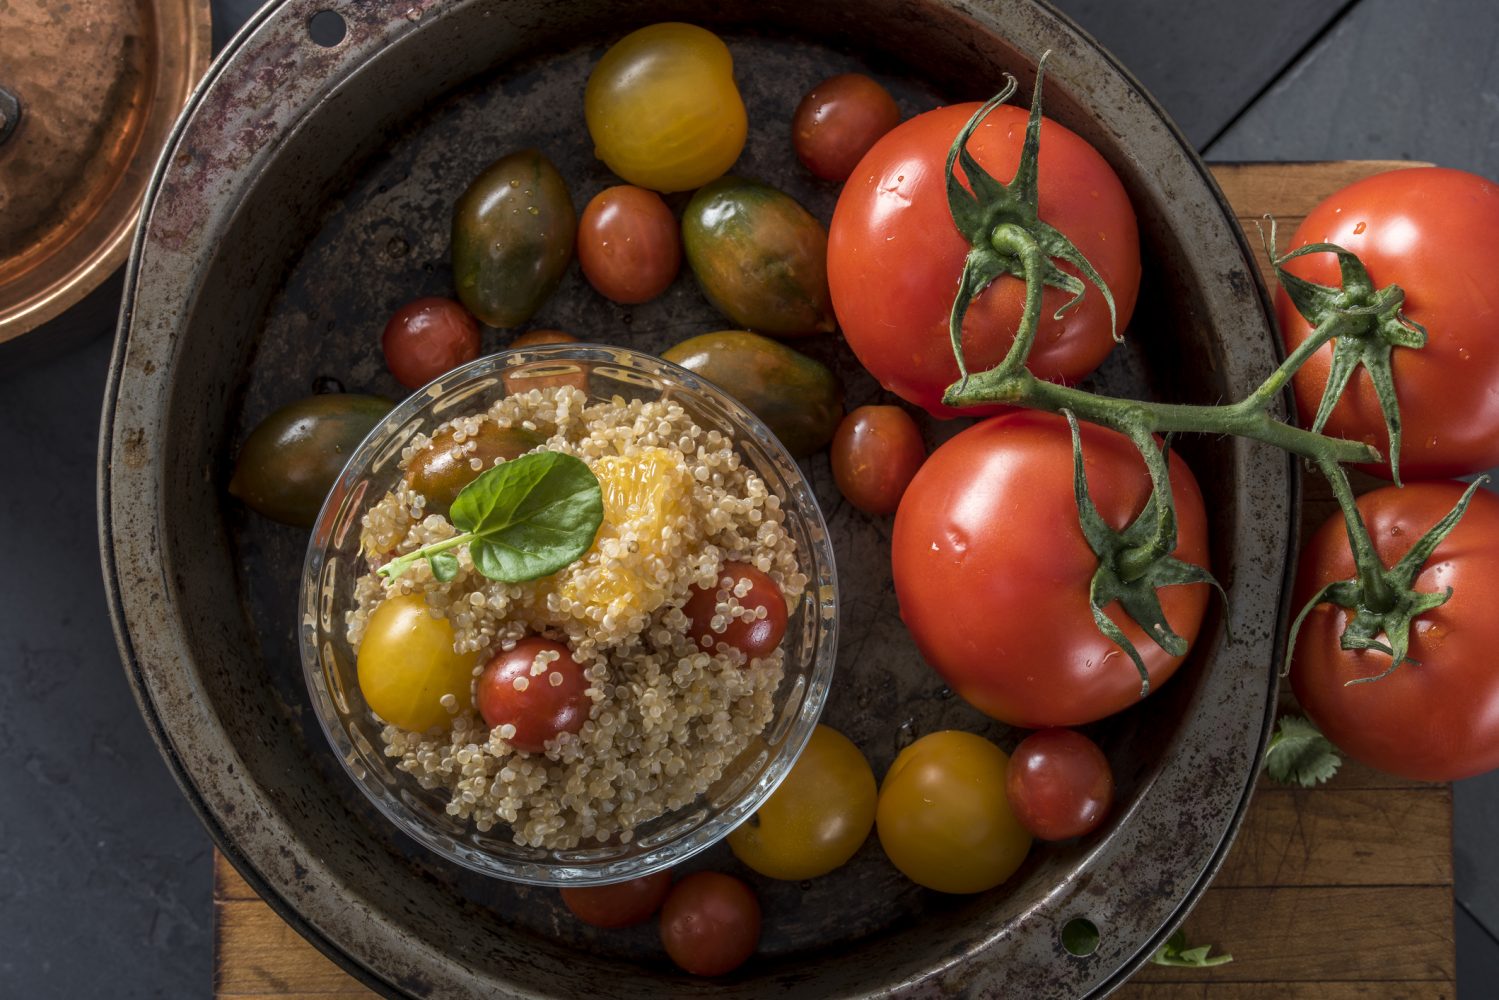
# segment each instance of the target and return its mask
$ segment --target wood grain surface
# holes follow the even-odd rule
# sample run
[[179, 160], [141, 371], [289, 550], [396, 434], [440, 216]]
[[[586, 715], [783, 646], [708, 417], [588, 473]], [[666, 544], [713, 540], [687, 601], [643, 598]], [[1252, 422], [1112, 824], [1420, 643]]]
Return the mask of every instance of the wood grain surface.
[[[1115, 995], [1128, 1000], [1447, 1000], [1456, 997], [1452, 887], [1452, 802], [1450, 786], [1410, 782], [1347, 763], [1333, 781], [1318, 790], [1285, 789], [1262, 781], [1229, 858], [1184, 925], [1188, 940], [1234, 954], [1234, 962], [1206, 970], [1147, 966]], [[214, 996], [218, 998], [299, 998], [303, 1000], [345, 1000], [373, 995], [305, 941], [262, 902], [226, 860], [214, 854]], [[1257, 247], [1254, 220], [1272, 211], [1283, 227], [1282, 240], [1318, 200], [1338, 187], [1374, 172], [1410, 164], [1361, 161], [1299, 164], [1237, 164], [1216, 166], [1213, 171]], [[1304, 535], [1335, 509], [1315, 476], [1305, 476]]]

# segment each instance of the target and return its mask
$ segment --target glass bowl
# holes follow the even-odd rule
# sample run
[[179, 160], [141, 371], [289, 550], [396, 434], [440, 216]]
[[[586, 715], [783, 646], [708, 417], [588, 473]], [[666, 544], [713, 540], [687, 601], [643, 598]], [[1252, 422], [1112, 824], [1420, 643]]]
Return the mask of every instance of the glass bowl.
[[[569, 886], [612, 883], [673, 866], [715, 843], [758, 808], [782, 780], [809, 739], [823, 707], [836, 661], [837, 593], [833, 550], [822, 515], [799, 467], [762, 422], [719, 388], [682, 368], [652, 356], [617, 347], [567, 344], [512, 350], [476, 360], [437, 379], [398, 405], [355, 451], [324, 504], [310, 540], [301, 581], [299, 641], [305, 677], [320, 724], [350, 777], [382, 814], [401, 831], [447, 859], [491, 876], [537, 885]], [[780, 499], [808, 586], [789, 619], [784, 642], [785, 666], [770, 722], [708, 791], [689, 804], [636, 827], [632, 840], [555, 851], [515, 844], [504, 824], [481, 834], [469, 821], [446, 814], [447, 788], [424, 789], [382, 752], [381, 724], [364, 701], [357, 681], [355, 653], [345, 638], [345, 614], [353, 605], [354, 581], [367, 570], [359, 551], [360, 523], [366, 511], [398, 483], [400, 453], [411, 437], [458, 415], [483, 409], [507, 395], [562, 382], [583, 388], [591, 399], [672, 399], [706, 430], [719, 430]]]

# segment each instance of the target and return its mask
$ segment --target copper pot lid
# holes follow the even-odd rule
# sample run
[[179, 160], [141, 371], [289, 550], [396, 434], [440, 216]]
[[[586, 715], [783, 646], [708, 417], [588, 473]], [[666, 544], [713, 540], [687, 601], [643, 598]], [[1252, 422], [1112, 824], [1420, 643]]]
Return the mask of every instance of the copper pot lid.
[[125, 260], [149, 178], [177, 116], [207, 66], [211, 49], [209, 0], [0, 0], [0, 343], [20, 335], [65, 311], [108, 277]]

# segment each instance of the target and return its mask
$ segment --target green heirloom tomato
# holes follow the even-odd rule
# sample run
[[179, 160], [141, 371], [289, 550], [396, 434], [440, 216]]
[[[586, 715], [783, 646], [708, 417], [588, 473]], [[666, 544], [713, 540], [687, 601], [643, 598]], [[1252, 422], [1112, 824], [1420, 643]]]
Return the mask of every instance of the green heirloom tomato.
[[835, 330], [827, 276], [827, 233], [822, 224], [792, 198], [767, 184], [736, 177], [724, 177], [701, 188], [688, 204], [682, 220], [683, 246], [689, 265], [708, 299], [733, 322], [758, 332], [780, 336], [805, 335]]
[[479, 319], [493, 327], [514, 327], [527, 321], [555, 290], [572, 257], [577, 225], [576, 216], [566, 184], [551, 162], [537, 150], [524, 150], [499, 159], [474, 180], [455, 206], [452, 230], [452, 263], [460, 301]]
[[378, 397], [354, 394], [336, 393], [312, 396], [289, 404], [268, 415], [251, 433], [239, 455], [227, 490], [258, 513], [283, 523], [311, 528], [329, 491], [358, 444], [393, 408], [391, 401]]
[[484, 471], [502, 461], [509, 461], [541, 445], [545, 439], [541, 434], [518, 427], [503, 427], [491, 420], [485, 420], [474, 434], [468, 435], [460, 443], [454, 428], [449, 427], [433, 436], [427, 448], [413, 456], [405, 476], [408, 486], [426, 497], [428, 511], [445, 514], [460, 491]]
[[843, 415], [843, 388], [836, 375], [819, 362], [768, 338], [744, 331], [723, 331], [696, 336], [665, 351], [662, 357], [696, 373], [724, 388], [768, 426], [794, 456], [800, 457], [814, 453], [828, 444]]

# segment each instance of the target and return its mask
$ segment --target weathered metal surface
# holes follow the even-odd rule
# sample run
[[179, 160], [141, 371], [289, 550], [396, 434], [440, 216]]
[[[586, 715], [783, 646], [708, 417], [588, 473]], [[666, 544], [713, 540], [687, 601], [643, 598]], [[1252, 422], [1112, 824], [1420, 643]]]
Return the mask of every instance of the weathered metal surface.
[[[700, 983], [673, 974], [648, 929], [597, 934], [562, 916], [552, 893], [483, 879], [420, 851], [381, 820], [346, 781], [313, 721], [297, 662], [295, 597], [305, 534], [250, 518], [223, 495], [233, 450], [257, 419], [327, 375], [355, 390], [400, 394], [381, 363], [377, 336], [390, 310], [412, 296], [448, 291], [446, 244], [450, 205], [488, 161], [526, 144], [542, 147], [563, 171], [578, 206], [611, 179], [590, 154], [580, 100], [587, 69], [610, 39], [639, 24], [674, 18], [712, 24], [727, 35], [752, 119], [750, 141], [736, 171], [776, 182], [826, 221], [837, 192], [796, 168], [786, 123], [802, 92], [831, 72], [864, 68], [888, 82], [908, 114], [944, 99], [987, 97], [1008, 69], [1028, 88], [1036, 55], [1051, 48], [1047, 112], [1091, 140], [1118, 169], [1139, 212], [1148, 274], [1128, 340], [1093, 381], [1101, 390], [1207, 402], [1243, 394], [1274, 362], [1266, 305], [1243, 241], [1206, 172], [1146, 95], [1092, 43], [1047, 7], [1020, 0], [877, 0], [857, 5], [510, 1], [342, 5], [348, 35], [331, 49], [310, 41], [306, 24], [323, 2], [292, 0], [261, 12], [222, 60], [181, 126], [154, 187], [133, 261], [101, 436], [101, 520], [106, 574], [126, 665], [158, 742], [213, 834], [250, 881], [304, 934], [371, 984], [396, 994], [651, 997], [661, 993], [814, 996], [974, 994], [1057, 998], [1101, 993], [1118, 984], [1182, 916], [1220, 859], [1249, 792], [1273, 704], [1275, 654], [1294, 509], [1294, 469], [1278, 451], [1245, 442], [1183, 441], [1212, 508], [1214, 569], [1229, 588], [1232, 644], [1216, 611], [1181, 673], [1140, 707], [1090, 729], [1115, 764], [1122, 806], [1107, 831], [1079, 843], [1039, 849], [1006, 887], [975, 897], [943, 897], [913, 887], [885, 863], [873, 838], [845, 870], [801, 886], [757, 880], [767, 918], [759, 959], [728, 982]], [[881, 774], [905, 738], [948, 726], [1011, 737], [948, 694], [921, 661], [897, 617], [888, 564], [889, 519], [870, 519], [841, 502], [821, 455], [805, 464], [834, 536], [843, 591], [838, 677], [824, 718], [859, 742]], [[574, 269], [534, 323], [651, 352], [722, 325], [685, 275], [656, 303], [623, 309], [596, 297]], [[850, 407], [876, 398], [878, 390], [834, 337], [803, 345], [844, 377]], [[1100, 925], [1103, 942], [1087, 960], [1066, 955], [1056, 932], [1079, 914]], [[698, 863], [739, 869], [721, 846]], [[927, 425], [933, 440], [956, 429]]]
[[210, 48], [209, 0], [12, 0], [0, 4], [0, 239], [0, 343], [33, 329], [84, 297], [124, 262], [148, 181], [174, 121], [208, 63]]

